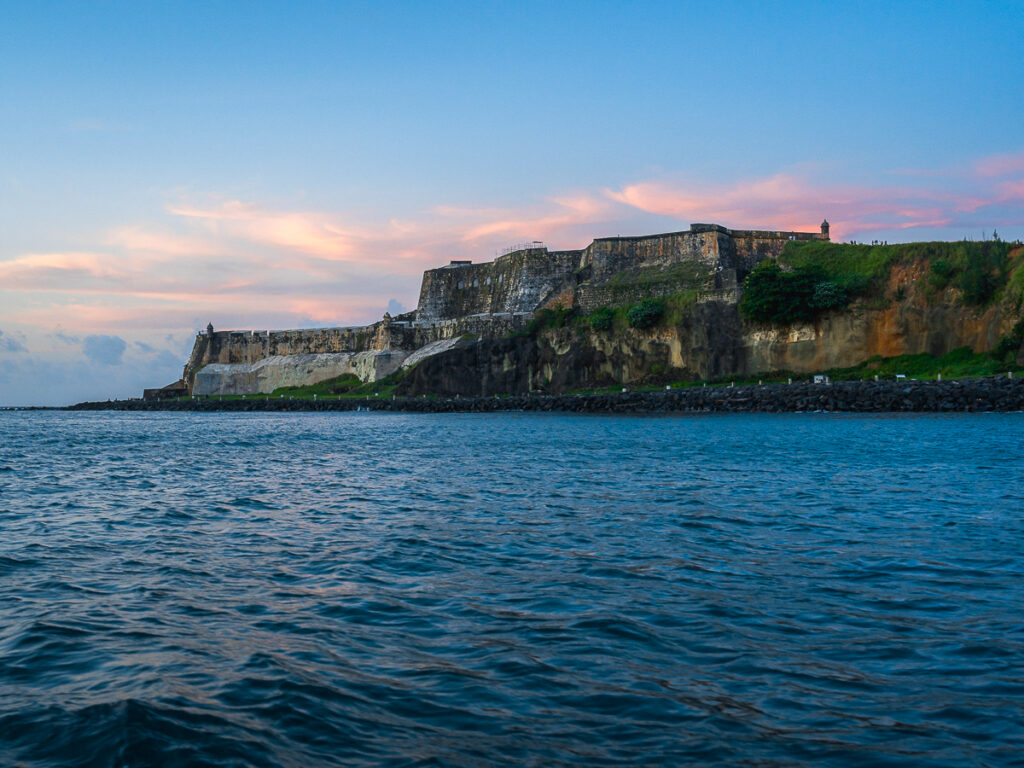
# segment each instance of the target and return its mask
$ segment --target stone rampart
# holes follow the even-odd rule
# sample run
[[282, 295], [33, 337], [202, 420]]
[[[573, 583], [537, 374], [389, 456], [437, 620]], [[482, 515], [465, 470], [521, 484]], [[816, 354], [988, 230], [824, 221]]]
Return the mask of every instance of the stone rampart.
[[213, 363], [205, 365], [195, 373], [191, 392], [194, 396], [268, 394], [281, 387], [310, 385], [347, 374], [355, 375], [362, 381], [374, 381], [395, 372], [409, 353], [404, 351], [367, 351], [363, 352], [339, 352], [335, 353], [274, 355], [253, 362]]
[[416, 319], [428, 321], [482, 314], [532, 312], [543, 303], [547, 296], [559, 290], [569, 282], [579, 262], [580, 251], [549, 251], [545, 248], [530, 248], [503, 255], [492, 262], [477, 264], [455, 262], [446, 267], [425, 271], [422, 283]]

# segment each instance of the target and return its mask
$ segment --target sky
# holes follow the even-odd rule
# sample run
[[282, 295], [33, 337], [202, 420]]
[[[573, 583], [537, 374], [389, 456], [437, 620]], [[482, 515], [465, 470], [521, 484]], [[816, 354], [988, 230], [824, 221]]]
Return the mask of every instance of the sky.
[[903, 242], [936, 239], [1024, 238], [1024, 59], [1015, 48], [1024, 35], [1023, 2], [527, 2], [57, 2], [8, 0], [0, 12], [0, 405], [52, 405], [135, 396], [179, 378], [198, 329], [275, 329], [363, 324], [416, 306], [422, 271], [458, 258], [486, 261], [511, 244], [541, 239], [553, 249], [583, 248], [595, 237], [676, 231], [702, 221], [733, 227], [816, 231], [827, 216], [834, 240]]

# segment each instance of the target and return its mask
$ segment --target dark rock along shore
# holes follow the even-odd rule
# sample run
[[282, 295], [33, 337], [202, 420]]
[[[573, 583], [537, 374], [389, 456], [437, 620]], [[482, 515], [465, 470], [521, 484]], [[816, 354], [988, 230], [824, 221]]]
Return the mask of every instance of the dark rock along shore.
[[950, 381], [874, 381], [778, 384], [725, 387], [721, 386], [581, 395], [525, 395], [509, 397], [385, 398], [311, 400], [253, 396], [239, 400], [204, 399], [165, 401], [130, 400], [82, 403], [68, 407], [72, 410], [191, 411], [350, 411], [365, 410], [440, 413], [448, 412], [547, 411], [604, 413], [689, 412], [766, 412], [771, 413], [817, 411], [842, 412], [947, 412], [1024, 411], [1024, 379], [991, 377]]

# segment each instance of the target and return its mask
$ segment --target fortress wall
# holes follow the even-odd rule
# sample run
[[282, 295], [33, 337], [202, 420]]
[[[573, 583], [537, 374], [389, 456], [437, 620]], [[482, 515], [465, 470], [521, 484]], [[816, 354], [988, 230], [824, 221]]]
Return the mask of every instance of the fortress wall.
[[361, 351], [370, 348], [371, 335], [366, 328], [350, 327], [306, 329], [277, 331], [215, 331], [212, 337], [206, 334], [201, 335], [204, 340], [202, 359], [205, 363], [251, 363], [269, 356], [280, 355], [311, 354]]
[[227, 363], [209, 363], [196, 372], [191, 393], [199, 396], [269, 394], [281, 387], [310, 385], [346, 374], [356, 375], [363, 382], [375, 381], [396, 371], [409, 353], [404, 351], [367, 351], [355, 353], [344, 352], [336, 353], [273, 355], [253, 362]]
[[714, 270], [719, 260], [719, 240], [723, 233], [713, 230], [702, 232], [680, 232], [644, 237], [622, 237], [597, 239], [583, 251], [581, 265], [592, 283], [605, 282], [615, 275], [627, 270], [659, 266], [665, 267], [684, 261], [690, 261]]
[[[267, 385], [284, 386], [293, 383], [289, 377], [300, 376], [301, 365], [309, 366], [309, 359], [317, 358], [316, 366], [306, 371], [309, 383], [345, 373], [354, 373], [364, 381], [370, 381], [394, 371], [407, 353], [439, 340], [457, 338], [469, 334], [480, 338], [507, 335], [526, 329], [534, 313], [500, 313], [495, 315], [480, 314], [435, 321], [391, 321], [387, 319], [369, 326], [272, 331], [215, 331], [212, 337], [206, 333], [198, 334], [189, 360], [185, 367], [183, 378], [196, 394], [241, 394], [268, 391]], [[264, 367], [266, 360], [274, 360], [273, 368]]]
[[481, 314], [430, 321], [417, 321], [413, 329], [413, 340], [411, 348], [415, 349], [440, 340], [455, 338], [468, 334], [478, 337], [496, 338], [509, 335], [525, 330], [534, 317], [534, 312]]
[[806, 233], [786, 232], [734, 231], [732, 239], [734, 244], [731, 264], [738, 272], [740, 281], [761, 262], [767, 259], [777, 260], [789, 240], [807, 240], [822, 239], [820, 235]]
[[582, 284], [575, 291], [576, 306], [584, 312], [590, 312], [601, 307], [612, 307], [636, 304], [647, 298], [657, 298], [694, 290], [698, 290], [701, 294], [706, 293], [718, 295], [718, 291], [697, 289], [690, 281], [679, 281], [668, 280], [658, 283], [642, 285], [632, 284], [623, 285], [609, 284], [600, 285]]
[[183, 379], [190, 384], [194, 381], [196, 372], [209, 364], [253, 364], [271, 357], [299, 355], [353, 353], [374, 350], [374, 326], [367, 327], [345, 327], [275, 331], [216, 331], [211, 335], [205, 332], [197, 335], [191, 356], [184, 370]]
[[580, 251], [549, 251], [545, 248], [520, 250], [500, 257], [491, 262], [472, 265], [443, 267], [425, 272], [421, 288], [417, 320], [429, 321], [477, 314], [530, 312], [537, 308], [547, 296], [572, 282]]

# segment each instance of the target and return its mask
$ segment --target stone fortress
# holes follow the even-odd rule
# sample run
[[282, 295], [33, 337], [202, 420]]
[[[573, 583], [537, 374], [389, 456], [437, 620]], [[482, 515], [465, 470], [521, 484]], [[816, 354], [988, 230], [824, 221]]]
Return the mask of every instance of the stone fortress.
[[210, 327], [198, 334], [181, 383], [159, 390], [147, 390], [147, 398], [186, 391], [194, 395], [265, 394], [283, 386], [305, 385], [352, 373], [365, 382], [374, 381], [450, 349], [462, 338], [497, 339], [525, 329], [536, 312], [544, 308], [575, 307], [587, 312], [600, 306], [620, 306], [648, 298], [693, 291], [697, 301], [735, 306], [744, 276], [763, 260], [777, 258], [789, 240], [829, 240], [829, 226], [826, 220], [817, 233], [778, 231], [733, 230], [714, 224], [694, 224], [686, 231], [636, 237], [598, 238], [583, 250], [551, 251], [537, 242], [482, 264], [460, 261], [424, 272], [417, 310], [366, 326], [274, 331], [217, 331]]

